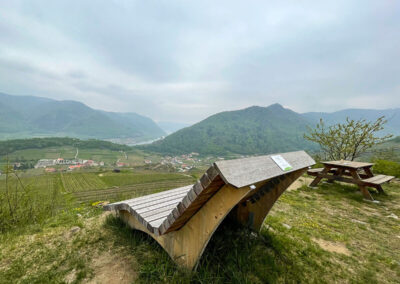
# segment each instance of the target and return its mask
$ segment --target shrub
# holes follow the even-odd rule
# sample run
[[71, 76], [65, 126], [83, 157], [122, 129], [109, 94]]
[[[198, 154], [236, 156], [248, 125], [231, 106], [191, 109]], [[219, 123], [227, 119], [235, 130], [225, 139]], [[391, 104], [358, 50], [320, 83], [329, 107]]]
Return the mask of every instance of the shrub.
[[400, 163], [395, 162], [386, 160], [374, 160], [375, 166], [374, 164], [373, 169], [374, 173], [376, 173], [394, 176], [398, 178], [400, 178]]

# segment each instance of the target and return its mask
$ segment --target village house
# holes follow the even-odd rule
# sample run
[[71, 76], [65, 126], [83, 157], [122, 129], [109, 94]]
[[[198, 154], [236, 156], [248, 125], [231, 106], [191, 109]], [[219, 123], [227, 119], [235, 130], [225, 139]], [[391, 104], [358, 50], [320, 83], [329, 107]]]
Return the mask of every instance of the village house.
[[54, 168], [45, 168], [45, 172], [50, 173], [56, 172], [56, 169]]

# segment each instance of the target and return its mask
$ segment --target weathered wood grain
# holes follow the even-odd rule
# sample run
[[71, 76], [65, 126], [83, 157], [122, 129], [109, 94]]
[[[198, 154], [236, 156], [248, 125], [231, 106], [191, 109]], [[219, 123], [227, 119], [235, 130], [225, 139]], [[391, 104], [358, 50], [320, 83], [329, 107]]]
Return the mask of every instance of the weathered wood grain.
[[226, 183], [230, 184], [238, 188], [250, 185], [276, 176], [285, 174], [303, 168], [313, 165], [315, 162], [308, 154], [303, 151], [298, 151], [296, 152], [282, 153], [273, 155], [281, 155], [293, 168], [289, 171], [282, 171], [271, 158], [272, 155], [261, 156], [241, 159], [234, 160], [218, 161], [214, 164]]
[[378, 175], [370, 178], [364, 179], [362, 180], [366, 183], [378, 185], [382, 184], [386, 182], [388, 182], [395, 178], [394, 176]]

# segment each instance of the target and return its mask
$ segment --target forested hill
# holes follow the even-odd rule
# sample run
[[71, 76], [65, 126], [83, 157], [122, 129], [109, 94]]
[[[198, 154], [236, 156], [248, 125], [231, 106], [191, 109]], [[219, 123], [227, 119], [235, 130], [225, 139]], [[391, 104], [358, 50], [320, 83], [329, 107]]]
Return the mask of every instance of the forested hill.
[[61, 138], [56, 137], [52, 138], [43, 138], [21, 139], [17, 139], [4, 141], [0, 141], [0, 157], [14, 152], [19, 150], [34, 149], [42, 149], [50, 147], [71, 146], [76, 147], [82, 149], [106, 149], [116, 151], [127, 151], [131, 149], [131, 147], [124, 145], [116, 144], [111, 142], [91, 139], [92, 140], [82, 140], [74, 138]]
[[45, 98], [26, 96], [13, 96], [0, 93], [0, 139], [25, 138], [45, 136], [65, 136], [88, 139], [89, 138], [103, 139], [114, 138], [134, 138], [140, 141], [151, 140], [165, 135], [165, 133], [152, 119], [133, 113], [119, 113], [107, 112], [93, 109], [80, 102], [74, 101], [58, 101]]
[[297, 113], [285, 108], [278, 104], [275, 104], [268, 107], [262, 107], [254, 106], [242, 110], [223, 112], [212, 116], [192, 126], [180, 130], [174, 133], [162, 140], [147, 146], [141, 146], [146, 149], [158, 152], [174, 154], [197, 152], [204, 154], [224, 155], [229, 153], [248, 154], [260, 154], [278, 152], [292, 151], [302, 149], [309, 149], [315, 146], [303, 138], [307, 125], [309, 125], [309, 121]]

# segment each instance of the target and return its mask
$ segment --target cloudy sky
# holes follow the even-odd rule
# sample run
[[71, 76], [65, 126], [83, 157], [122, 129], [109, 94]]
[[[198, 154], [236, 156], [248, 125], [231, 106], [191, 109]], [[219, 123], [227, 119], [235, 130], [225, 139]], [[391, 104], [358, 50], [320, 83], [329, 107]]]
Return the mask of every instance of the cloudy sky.
[[36, 1], [0, 0], [0, 92], [17, 95], [32, 95], [59, 99], [78, 100], [94, 108], [114, 111], [135, 112], [149, 116], [158, 121], [162, 120], [193, 123], [219, 111], [238, 109], [254, 105], [266, 106], [277, 102], [298, 112], [315, 111], [332, 111], [345, 108], [385, 108], [400, 107], [400, 0], [278, 1], [136, 1], [86, 0], [72, 1]]

